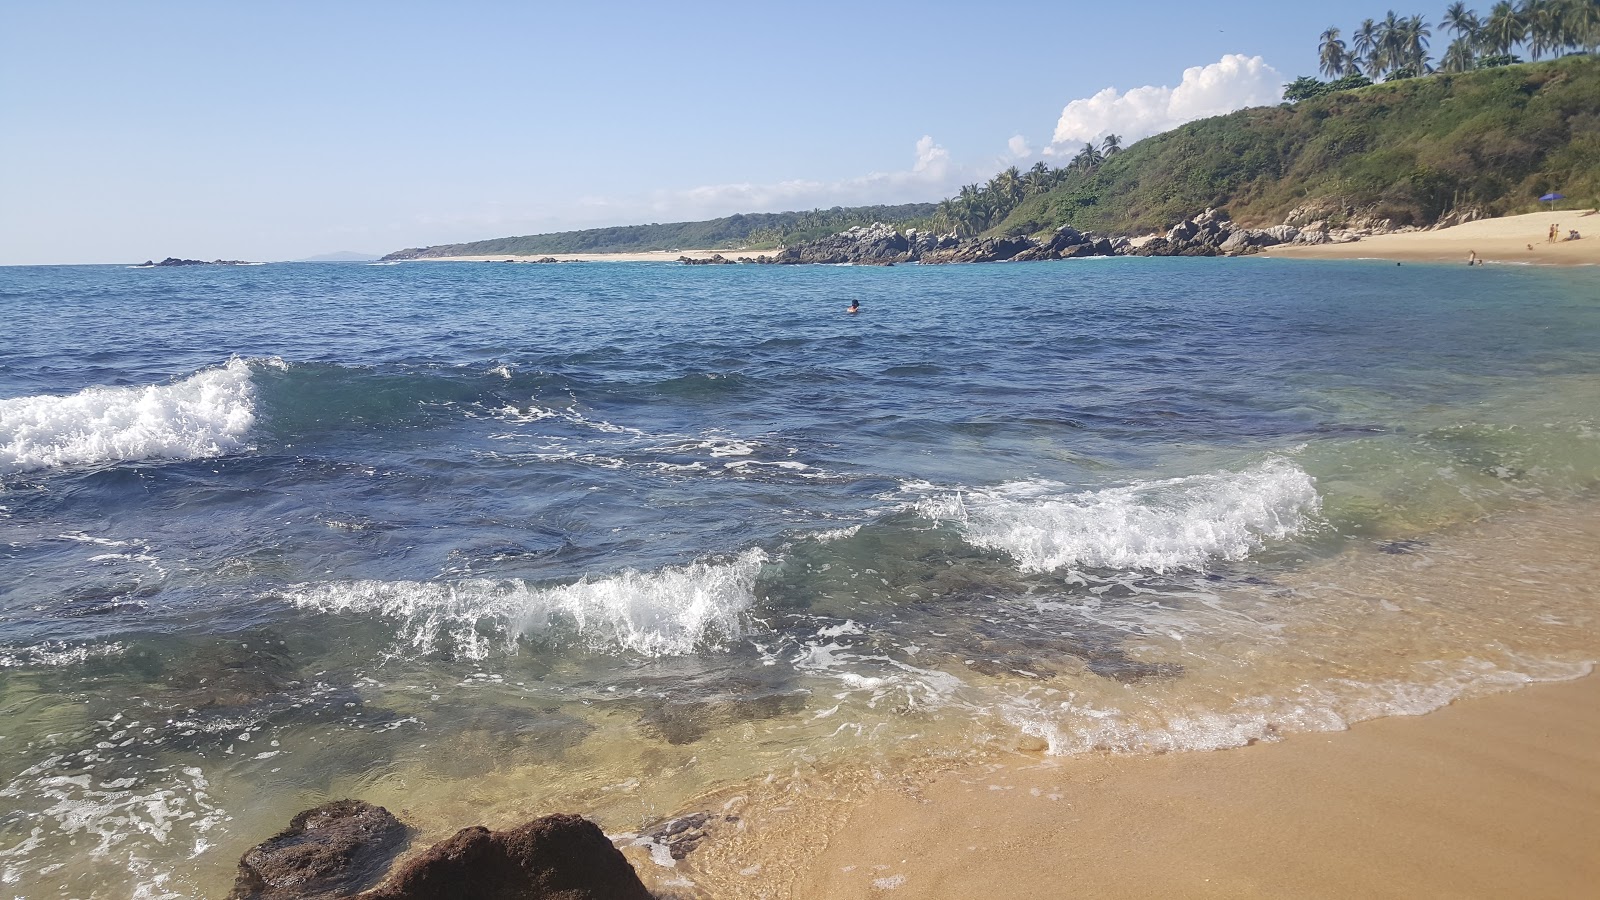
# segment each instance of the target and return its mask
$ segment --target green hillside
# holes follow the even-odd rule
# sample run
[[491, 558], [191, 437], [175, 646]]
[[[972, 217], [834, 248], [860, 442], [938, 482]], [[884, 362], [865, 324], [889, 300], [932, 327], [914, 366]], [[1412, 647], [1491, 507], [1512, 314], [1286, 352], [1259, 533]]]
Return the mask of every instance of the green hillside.
[[[1428, 225], [1450, 212], [1471, 209], [1494, 216], [1535, 210], [1539, 196], [1556, 190], [1570, 198], [1566, 205], [1594, 205], [1600, 192], [1600, 58], [1583, 54], [1548, 62], [1399, 80], [1194, 122], [1086, 164], [1049, 172], [1041, 191], [1012, 193], [1017, 202], [984, 224], [991, 233], [1025, 234], [1068, 223], [1082, 230], [1132, 234], [1165, 228], [1208, 207], [1221, 207], [1245, 225], [1277, 224], [1294, 208], [1317, 200], [1402, 224]], [[961, 200], [942, 203], [939, 210], [961, 224]], [[969, 188], [967, 196], [996, 186]]]
[[494, 239], [405, 250], [383, 257], [389, 259], [465, 256], [621, 252], [738, 247], [767, 248], [809, 240], [856, 226], [878, 222], [908, 224], [923, 221], [934, 211], [934, 203], [891, 205], [773, 213], [742, 214], [705, 221], [624, 226]]

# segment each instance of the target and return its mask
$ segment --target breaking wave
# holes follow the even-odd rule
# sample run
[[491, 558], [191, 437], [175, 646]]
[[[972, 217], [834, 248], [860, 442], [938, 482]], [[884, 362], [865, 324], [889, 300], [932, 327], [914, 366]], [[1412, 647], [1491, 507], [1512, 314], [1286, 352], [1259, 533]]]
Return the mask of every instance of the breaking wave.
[[1008, 554], [1024, 571], [1043, 572], [1072, 566], [1163, 571], [1200, 567], [1210, 560], [1240, 560], [1270, 540], [1283, 540], [1306, 528], [1322, 505], [1312, 477], [1286, 460], [1274, 459], [1246, 470], [1148, 482], [1091, 492], [1067, 493], [1055, 482], [1019, 482], [988, 490], [924, 500], [917, 504], [918, 512], [931, 520], [958, 523], [968, 544]]
[[450, 582], [396, 581], [362, 581], [308, 585], [288, 592], [288, 599], [299, 607], [330, 613], [377, 615], [397, 622], [400, 640], [419, 650], [449, 652], [478, 660], [498, 651], [511, 651], [522, 636], [574, 642], [599, 650], [624, 650], [648, 656], [682, 655], [742, 635], [744, 615], [755, 603], [755, 581], [768, 556], [759, 549], [750, 549], [729, 562], [700, 562], [648, 572], [629, 570], [603, 578], [585, 578], [567, 585], [540, 587], [521, 580], [476, 579]]
[[68, 396], [40, 395], [0, 400], [0, 474], [129, 460], [203, 458], [242, 449], [255, 419], [255, 392], [248, 363], [235, 358], [222, 367], [208, 369], [172, 384], [137, 387], [93, 387]]

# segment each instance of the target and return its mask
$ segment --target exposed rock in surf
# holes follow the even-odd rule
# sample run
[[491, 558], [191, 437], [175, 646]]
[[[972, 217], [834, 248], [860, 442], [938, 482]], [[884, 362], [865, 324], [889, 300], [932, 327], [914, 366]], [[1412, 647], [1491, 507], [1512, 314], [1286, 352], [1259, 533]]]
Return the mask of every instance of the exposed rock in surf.
[[679, 256], [678, 262], [688, 265], [727, 265], [734, 264], [735, 260], [729, 260], [719, 253], [715, 253], [710, 258], [702, 259], [698, 259], [685, 256]]
[[646, 708], [637, 722], [642, 729], [670, 744], [678, 745], [696, 742], [713, 728], [744, 721], [756, 721], [795, 714], [805, 708], [809, 692], [765, 683], [753, 678], [731, 678], [709, 690], [703, 685], [692, 691], [677, 691], [661, 697]]
[[737, 825], [740, 819], [736, 816], [717, 815], [707, 812], [697, 812], [660, 822], [646, 828], [637, 843], [641, 845], [651, 844], [665, 848], [673, 860], [683, 860], [714, 832], [717, 827], [723, 824]]
[[297, 814], [287, 829], [253, 848], [241, 858], [230, 900], [327, 900], [348, 897], [376, 883], [407, 840], [407, 828], [386, 809], [353, 799], [332, 802]]
[[136, 267], [174, 267], [220, 265], [253, 265], [249, 261], [237, 260], [226, 260], [220, 259], [209, 261], [168, 257], [160, 262], [146, 261]]
[[596, 825], [579, 816], [559, 814], [537, 819], [510, 831], [494, 832], [482, 827], [467, 828], [403, 864], [379, 888], [362, 895], [362, 900], [441, 900], [445, 898], [472, 898], [476, 900], [650, 900], [650, 895], [625, 857]]

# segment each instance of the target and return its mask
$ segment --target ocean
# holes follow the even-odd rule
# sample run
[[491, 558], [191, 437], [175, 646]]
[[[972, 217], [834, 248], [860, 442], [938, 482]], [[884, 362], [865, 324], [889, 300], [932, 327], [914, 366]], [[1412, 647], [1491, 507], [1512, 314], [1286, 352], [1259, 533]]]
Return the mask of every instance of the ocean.
[[1215, 750], [1436, 708], [1455, 698], [1585, 674], [1600, 653], [1600, 279], [1593, 271], [1348, 262], [1121, 258], [1044, 263], [884, 268], [472, 263], [300, 264], [164, 269], [111, 266], [0, 268], [0, 889], [22, 897], [221, 897], [241, 854], [309, 806], [348, 795], [387, 806], [428, 837], [561, 811], [584, 813], [624, 840], [722, 793], [802, 773], [813, 788], [975, 757]]

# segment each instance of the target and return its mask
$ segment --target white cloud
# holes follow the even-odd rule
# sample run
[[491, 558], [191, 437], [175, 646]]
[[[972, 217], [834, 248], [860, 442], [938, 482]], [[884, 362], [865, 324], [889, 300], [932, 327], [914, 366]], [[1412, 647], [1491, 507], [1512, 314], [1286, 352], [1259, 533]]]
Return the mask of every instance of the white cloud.
[[689, 220], [750, 212], [935, 201], [952, 194], [963, 180], [970, 180], [971, 173], [953, 165], [948, 150], [937, 144], [932, 136], [925, 135], [916, 142], [911, 169], [874, 173], [836, 181], [798, 179], [767, 183], [732, 183], [700, 186], [688, 189], [655, 191], [643, 199], [610, 201], [588, 197], [588, 206], [608, 208], [617, 212], [642, 209], [657, 221]]
[[1018, 158], [1025, 158], [1032, 155], [1032, 150], [1024, 136], [1019, 134], [1010, 138], [1008, 142], [1008, 146], [1012, 155]]
[[1074, 151], [1076, 144], [1097, 141], [1112, 132], [1122, 137], [1124, 145], [1197, 119], [1228, 113], [1242, 108], [1279, 103], [1285, 79], [1261, 58], [1231, 53], [1214, 64], [1187, 68], [1178, 87], [1143, 86], [1121, 93], [1109, 87], [1090, 97], [1071, 101], [1063, 110], [1046, 153]]

